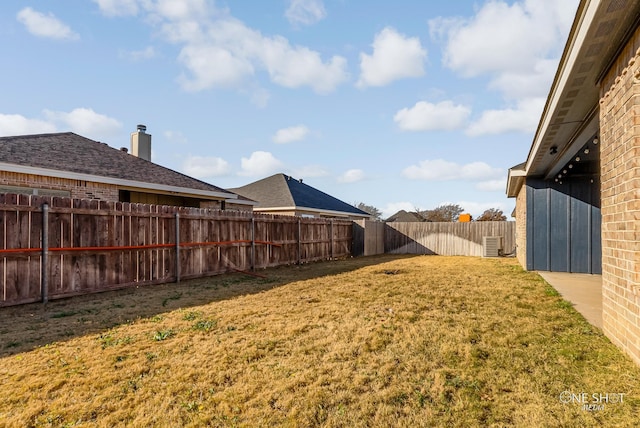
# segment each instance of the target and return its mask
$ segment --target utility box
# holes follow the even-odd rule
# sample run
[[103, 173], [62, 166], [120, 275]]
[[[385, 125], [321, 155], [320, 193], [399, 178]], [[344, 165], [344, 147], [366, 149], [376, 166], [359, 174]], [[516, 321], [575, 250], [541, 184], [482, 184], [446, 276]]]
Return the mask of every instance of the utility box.
[[502, 237], [498, 236], [484, 236], [483, 239], [483, 257], [498, 257], [501, 249], [502, 251]]

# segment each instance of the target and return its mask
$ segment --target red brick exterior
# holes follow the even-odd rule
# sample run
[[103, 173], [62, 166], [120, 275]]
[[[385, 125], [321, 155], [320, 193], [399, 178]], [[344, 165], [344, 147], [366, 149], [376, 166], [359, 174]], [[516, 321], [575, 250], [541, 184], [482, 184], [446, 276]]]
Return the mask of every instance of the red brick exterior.
[[600, 108], [602, 234], [603, 330], [608, 337], [640, 364], [640, 48], [640, 30], [634, 36], [618, 58], [602, 82]]
[[[46, 190], [51, 190], [67, 192], [66, 196], [77, 199], [95, 199], [110, 202], [118, 202], [120, 197], [118, 185], [108, 184], [88, 181], [59, 178], [28, 174], [0, 171], [0, 186], [14, 186], [20, 188], [38, 189], [38, 194], [46, 194]], [[190, 205], [202, 208], [221, 209], [233, 210], [252, 211], [251, 205], [225, 203], [221, 200], [198, 200], [194, 198], [181, 198], [175, 195], [167, 195], [139, 192], [134, 192], [130, 202], [164, 205], [185, 205], [184, 201], [188, 200]], [[18, 192], [19, 190], [13, 188], [10, 192]]]

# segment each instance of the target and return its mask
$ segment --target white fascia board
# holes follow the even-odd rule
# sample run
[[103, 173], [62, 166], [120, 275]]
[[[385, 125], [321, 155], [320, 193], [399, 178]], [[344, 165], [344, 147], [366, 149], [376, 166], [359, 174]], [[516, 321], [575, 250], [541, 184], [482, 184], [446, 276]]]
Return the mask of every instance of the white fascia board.
[[507, 187], [506, 189], [507, 197], [515, 197], [517, 194], [520, 188], [524, 182], [524, 177], [526, 177], [526, 171], [523, 169], [509, 169], [508, 174]]
[[254, 201], [250, 201], [238, 198], [236, 199], [229, 199], [229, 198], [225, 201], [227, 202], [239, 205], [249, 205], [253, 206], [257, 205], [258, 202]]
[[148, 190], [157, 193], [159, 191], [176, 194], [214, 198], [218, 199], [222, 198], [235, 200], [237, 195], [224, 192], [209, 191], [182, 187], [136, 181], [102, 176], [64, 171], [35, 167], [4, 163], [0, 162], [0, 170], [11, 172], [44, 176], [74, 180], [80, 180], [120, 186], [131, 188]]
[[254, 211], [261, 212], [286, 211], [305, 211], [313, 213], [320, 213], [334, 215], [344, 217], [350, 217], [355, 216], [365, 218], [370, 218], [372, 215], [345, 212], [322, 209], [294, 206], [289, 207], [280, 207], [258, 208], [254, 209]]
[[583, 45], [590, 27], [592, 24], [601, 0], [591, 0], [585, 9], [574, 39], [568, 52], [567, 59], [560, 64], [561, 70], [557, 80], [553, 86], [540, 122], [538, 131], [536, 134], [534, 143], [527, 160], [525, 170], [528, 171], [539, 150], [550, 123], [550, 121], [561, 100], [562, 92], [572, 72], [578, 56], [579, 52]]

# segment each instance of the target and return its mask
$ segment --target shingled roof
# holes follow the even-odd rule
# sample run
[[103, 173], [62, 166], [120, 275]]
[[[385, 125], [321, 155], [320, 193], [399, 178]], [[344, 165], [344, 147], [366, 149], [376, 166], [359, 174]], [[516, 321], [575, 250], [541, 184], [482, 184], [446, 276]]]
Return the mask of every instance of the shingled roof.
[[268, 208], [299, 209], [307, 209], [350, 214], [367, 218], [370, 214], [308, 185], [299, 180], [287, 175], [279, 173], [247, 185], [229, 190], [258, 202], [254, 209]]
[[425, 219], [415, 212], [408, 212], [404, 210], [400, 210], [385, 220], [387, 222], [424, 222]]
[[[86, 138], [71, 132], [7, 137], [0, 137], [0, 169], [44, 175], [49, 172], [56, 176], [72, 178], [76, 175], [93, 177], [102, 182], [130, 182], [131, 186], [142, 185], [149, 188], [163, 186], [172, 189], [180, 189], [191, 190], [204, 196], [212, 196], [236, 198], [236, 195], [226, 190], [204, 182], [111, 147], [106, 144]], [[15, 165], [18, 169], [11, 169]]]

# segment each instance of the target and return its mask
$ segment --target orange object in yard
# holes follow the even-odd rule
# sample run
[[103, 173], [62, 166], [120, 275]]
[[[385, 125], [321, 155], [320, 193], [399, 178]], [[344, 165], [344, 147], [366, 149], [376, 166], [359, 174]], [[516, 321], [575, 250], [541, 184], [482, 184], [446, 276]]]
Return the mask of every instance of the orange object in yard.
[[459, 217], [459, 222], [471, 222], [471, 214], [466, 213], [464, 214], [460, 214]]

